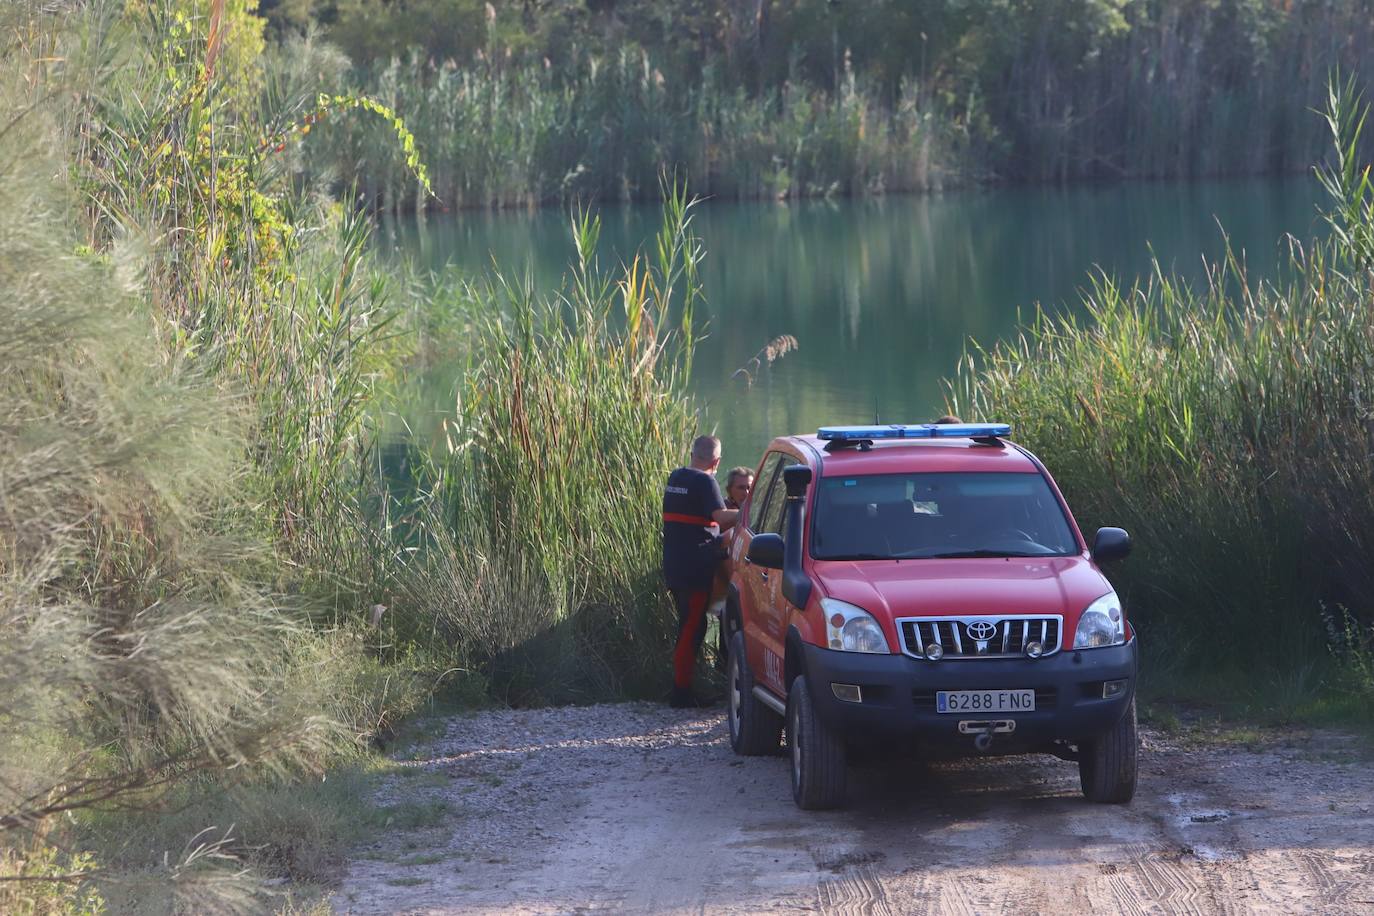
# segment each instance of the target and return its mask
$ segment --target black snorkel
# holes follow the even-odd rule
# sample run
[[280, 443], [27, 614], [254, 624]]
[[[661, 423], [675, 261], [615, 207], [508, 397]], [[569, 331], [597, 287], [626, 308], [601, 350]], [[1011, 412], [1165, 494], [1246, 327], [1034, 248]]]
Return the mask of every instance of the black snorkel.
[[808, 603], [813, 583], [803, 569], [802, 555], [804, 536], [804, 508], [807, 490], [813, 476], [812, 469], [803, 465], [791, 465], [782, 470], [787, 492], [784, 513], [786, 538], [784, 543], [782, 592], [785, 598], [798, 608], [804, 610]]

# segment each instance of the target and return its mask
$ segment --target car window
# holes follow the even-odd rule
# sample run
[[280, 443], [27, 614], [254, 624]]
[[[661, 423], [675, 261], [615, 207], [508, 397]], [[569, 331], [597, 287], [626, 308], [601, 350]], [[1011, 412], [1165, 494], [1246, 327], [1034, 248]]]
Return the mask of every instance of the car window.
[[766, 490], [761, 489], [756, 492], [761, 496], [752, 520], [752, 530], [758, 533], [781, 533], [783, 512], [782, 508], [785, 501], [785, 484], [781, 473], [783, 468], [791, 463], [789, 456], [775, 451], [769, 455], [765, 463], [763, 476], [768, 478], [768, 485]]
[[1079, 549], [1061, 505], [1040, 473], [961, 473], [891, 474], [823, 478], [819, 483], [812, 526], [812, 555], [818, 559], [904, 558], [1072, 555]]
[[750, 530], [757, 533], [760, 529], [759, 524], [763, 517], [771, 484], [783, 458], [780, 452], [768, 452], [761, 463], [755, 478], [750, 497], [746, 507], [747, 511], [744, 522]]

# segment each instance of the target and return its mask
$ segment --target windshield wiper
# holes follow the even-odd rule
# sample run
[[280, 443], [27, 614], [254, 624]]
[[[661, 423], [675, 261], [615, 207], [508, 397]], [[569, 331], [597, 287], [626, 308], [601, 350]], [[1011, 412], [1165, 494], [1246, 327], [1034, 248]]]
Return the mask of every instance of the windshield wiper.
[[817, 557], [819, 559], [830, 561], [876, 560], [893, 560], [898, 558], [888, 554], [882, 554], [865, 553], [861, 554], [829, 555]]
[[1009, 558], [1042, 556], [1044, 554], [984, 549], [969, 549], [931, 553], [907, 554], [902, 555], [903, 558], [941, 559], [954, 558]]

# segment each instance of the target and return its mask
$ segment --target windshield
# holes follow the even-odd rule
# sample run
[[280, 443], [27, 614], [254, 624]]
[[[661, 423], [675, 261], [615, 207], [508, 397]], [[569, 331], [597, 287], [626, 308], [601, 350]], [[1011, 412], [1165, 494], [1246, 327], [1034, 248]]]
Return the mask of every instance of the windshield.
[[1073, 555], [1079, 550], [1064, 512], [1040, 473], [899, 473], [820, 479], [812, 521], [811, 555], [816, 559], [888, 559]]

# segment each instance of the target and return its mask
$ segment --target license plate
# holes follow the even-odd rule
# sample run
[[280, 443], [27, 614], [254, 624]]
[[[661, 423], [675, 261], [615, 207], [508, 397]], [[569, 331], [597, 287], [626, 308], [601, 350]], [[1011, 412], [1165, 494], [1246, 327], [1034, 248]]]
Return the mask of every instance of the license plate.
[[1035, 707], [1034, 689], [1001, 689], [990, 690], [936, 691], [936, 707], [938, 713], [965, 714], [1008, 713], [1034, 711]]

